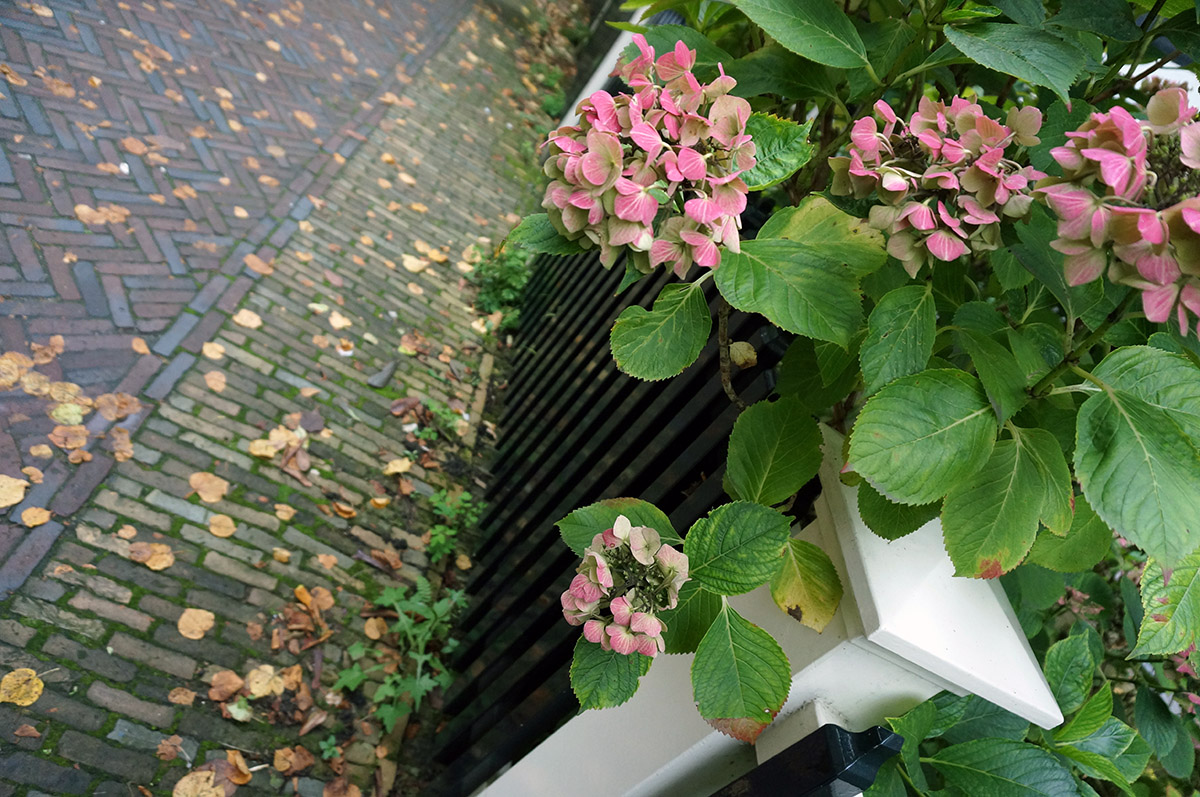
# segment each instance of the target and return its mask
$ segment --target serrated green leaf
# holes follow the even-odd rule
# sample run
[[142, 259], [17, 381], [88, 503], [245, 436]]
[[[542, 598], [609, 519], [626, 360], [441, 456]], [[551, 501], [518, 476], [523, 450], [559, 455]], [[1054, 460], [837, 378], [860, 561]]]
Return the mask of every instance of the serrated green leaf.
[[1033, 85], [1048, 87], [1065, 102], [1069, 102], [1069, 88], [1083, 68], [1085, 61], [1080, 50], [1052, 33], [1025, 25], [987, 22], [956, 28], [946, 25], [944, 32], [948, 41], [964, 54], [987, 68], [1016, 77]]
[[1124, 0], [1063, 0], [1060, 12], [1050, 19], [1047, 24], [1064, 28], [1092, 33], [1115, 41], [1128, 42], [1137, 40], [1142, 33], [1134, 21], [1129, 4]]
[[1070, 636], [1051, 645], [1047, 652], [1043, 669], [1052, 692], [1064, 714], [1072, 713], [1081, 706], [1090, 690], [1095, 665], [1086, 636], [1081, 634]]
[[780, 609], [810, 628], [820, 633], [832, 619], [842, 598], [843, 588], [835, 568], [828, 554], [813, 543], [791, 538], [784, 547], [783, 561], [775, 574], [771, 577], [770, 590], [773, 599]]
[[995, 410], [999, 423], [1003, 424], [1031, 399], [1026, 391], [1025, 372], [1019, 365], [1014, 354], [998, 340], [1006, 340], [1007, 326], [997, 311], [982, 302], [968, 302], [960, 307], [954, 319], [957, 340], [969, 356]]
[[1022, 25], [1037, 27], [1045, 20], [1045, 11], [1042, 0], [991, 0], [992, 3], [1002, 9], [1009, 19]]
[[626, 702], [636, 693], [640, 677], [647, 672], [653, 660], [641, 654], [623, 655], [614, 650], [603, 650], [599, 644], [589, 642], [581, 635], [575, 646], [570, 672], [571, 686], [583, 710], [618, 706]]
[[[1137, 734], [1133, 729], [1115, 717], [1110, 716], [1103, 723], [1101, 727], [1085, 738], [1074, 741], [1068, 746], [1059, 750], [1069, 756], [1068, 748], [1098, 757], [1114, 765], [1119, 775], [1127, 781], [1136, 780], [1142, 773], [1151, 754], [1150, 748]], [[1079, 757], [1071, 756], [1078, 762], [1085, 773], [1094, 776], [1105, 777], [1098, 774], [1099, 770], [1088, 772], [1089, 767], [1094, 767], [1094, 760], [1081, 761]]]
[[788, 518], [763, 505], [744, 501], [737, 501], [715, 508], [708, 516], [697, 521], [688, 532], [683, 546], [689, 560], [689, 575], [709, 591], [723, 595], [734, 595], [747, 592], [767, 582], [778, 568], [783, 546], [788, 538], [790, 527]]
[[743, 311], [760, 313], [773, 323], [789, 331], [846, 346], [861, 322], [861, 302], [857, 289], [857, 282], [848, 269], [799, 243], [780, 239], [748, 241], [742, 244], [740, 253], [725, 252], [720, 266], [715, 273], [716, 286], [731, 305]]
[[1094, 512], [1083, 496], [1076, 496], [1073, 523], [1064, 538], [1047, 531], [1040, 532], [1026, 561], [1062, 573], [1075, 573], [1089, 570], [1108, 553], [1112, 542], [1112, 532]]
[[1171, 574], [1169, 581], [1165, 585], [1161, 563], [1153, 559], [1148, 561], [1141, 579], [1141, 601], [1143, 617], [1135, 649], [1130, 656], [1167, 655], [1176, 653], [1200, 641], [1200, 547], [1180, 561]]
[[565, 543], [577, 554], [582, 557], [595, 535], [612, 528], [618, 516], [625, 515], [634, 526], [646, 526], [657, 530], [663, 543], [678, 546], [682, 541], [663, 512], [648, 502], [632, 498], [611, 498], [575, 510], [556, 524]]
[[987, 795], [991, 797], [1062, 797], [1076, 792], [1073, 779], [1069, 771], [1051, 754], [1039, 747], [1022, 741], [986, 738], [949, 746], [927, 760], [942, 773], [948, 783], [971, 795]]
[[726, 473], [727, 480], [738, 498], [772, 506], [790, 497], [816, 474], [822, 459], [820, 447], [822, 439], [817, 422], [797, 398], [783, 398], [775, 402], [758, 402], [743, 412], [735, 423], [730, 437]]
[[1171, 711], [1158, 693], [1145, 686], [1137, 687], [1134, 716], [1138, 732], [1147, 742], [1160, 759], [1168, 756], [1179, 739], [1176, 731], [1180, 721]]
[[1074, 717], [1054, 733], [1055, 744], [1069, 744], [1088, 737], [1099, 730], [1112, 715], [1113, 699], [1111, 684], [1106, 683], [1096, 693], [1089, 697]]
[[585, 250], [577, 242], [567, 238], [554, 227], [546, 213], [528, 215], [510, 232], [506, 239], [506, 243], [520, 246], [532, 252], [559, 255], [575, 254]]
[[[952, 743], [959, 743], [984, 738], [1002, 738], [1018, 740], [1024, 739], [1030, 726], [1028, 721], [982, 698], [970, 694], [957, 698], [946, 692], [932, 699], [933, 704], [938, 710], [933, 727], [928, 736], [938, 735]], [[961, 704], [952, 706], [951, 700]], [[953, 716], [953, 722], [947, 722]]]
[[740, 177], [751, 191], [761, 190], [781, 182], [807, 163], [816, 148], [806, 140], [812, 126], [812, 119], [802, 125], [766, 113], [751, 113], [746, 125], [746, 132], [754, 140], [756, 164], [753, 168], [742, 173]]
[[947, 493], [942, 514], [942, 523], [946, 549], [955, 566], [955, 575], [979, 578], [995, 578], [1017, 566], [1025, 557], [1037, 534], [1040, 499], [1043, 487], [1023, 432], [1018, 438], [998, 441], [983, 466]]
[[880, 232], [870, 227], [866, 220], [843, 212], [823, 196], [809, 195], [797, 206], [783, 208], [773, 214], [759, 231], [758, 239], [784, 239], [803, 245], [810, 254], [845, 266], [855, 277], [862, 277], [882, 267], [887, 259], [884, 238]]
[[847, 360], [845, 368], [838, 374], [833, 376], [827, 385], [821, 375], [813, 340], [798, 335], [792, 342], [780, 363], [776, 392], [782, 396], [794, 397], [802, 403], [811, 414], [818, 415], [849, 394], [858, 380], [858, 367], [850, 367], [854, 360]]
[[665, 652], [670, 654], [694, 652], [720, 610], [722, 605], [721, 597], [702, 588], [699, 582], [693, 579], [685, 583], [679, 593], [678, 603], [675, 609], [657, 612], [657, 615], [666, 628], [663, 634], [665, 645]]
[[725, 603], [697, 648], [691, 671], [694, 696], [700, 714], [703, 718], [726, 720], [747, 719], [762, 726], [768, 724], [779, 711], [787, 697], [791, 684], [790, 668], [785, 654], [776, 641], [765, 631], [747, 621]]
[[702, 289], [696, 284], [669, 284], [663, 287], [651, 310], [635, 305], [626, 308], [618, 317], [611, 331], [610, 344], [618, 368], [625, 373], [640, 379], [654, 381], [676, 376], [695, 361], [707, 341], [711, 328], [711, 315]]
[[994, 415], [978, 380], [962, 371], [946, 369], [926, 371], [894, 381], [869, 399], [856, 421], [851, 437], [849, 460], [852, 467], [892, 501], [905, 504], [928, 504], [936, 501], [978, 469], [989, 457], [995, 440], [996, 428]]
[[932, 352], [936, 330], [936, 315], [931, 284], [900, 287], [884, 295], [868, 317], [867, 333], [860, 351], [860, 360], [868, 396], [895, 379], [919, 372], [926, 367]]
[[886, 721], [893, 731], [903, 737], [902, 747], [900, 757], [910, 778], [918, 789], [923, 790], [928, 789], [928, 783], [920, 764], [919, 745], [930, 733], [936, 720], [936, 708], [930, 700], [919, 704], [898, 718], [886, 718]]
[[1196, 753], [1192, 738], [1181, 721], [1176, 724], [1176, 742], [1169, 753], [1160, 759], [1164, 769], [1172, 776], [1181, 780], [1186, 780], [1191, 777], [1195, 766]]
[[857, 497], [859, 514], [873, 533], [886, 540], [896, 540], [920, 528], [938, 516], [941, 511], [941, 502], [912, 506], [891, 502], [868, 482], [864, 481], [858, 487]]
[[[1104, 280], [1098, 280], [1078, 286], [1069, 286], [1066, 282], [1063, 269], [1063, 256], [1050, 247], [1049, 243], [1057, 238], [1057, 224], [1043, 207], [1035, 205], [1031, 210], [1029, 223], [1017, 225], [1017, 230], [1021, 243], [1012, 246], [1011, 250], [1023, 267], [1044, 284], [1067, 314], [1075, 318], [1081, 317], [1104, 299]], [[1046, 140], [1057, 141], [1062, 139], [1049, 139], [1050, 134], [1043, 131]]]
[[1072, 507], [1074, 492], [1070, 473], [1061, 446], [1051, 432], [1038, 428], [1020, 430], [1021, 443], [1029, 455], [1038, 473], [1042, 488], [1041, 504], [1039, 515], [1041, 522], [1054, 533], [1064, 535], [1072, 528], [1074, 520]]
[[725, 65], [726, 72], [737, 81], [737, 85], [730, 93], [747, 98], [765, 94], [777, 94], [788, 99], [840, 99], [837, 86], [837, 73], [824, 66], [804, 59], [772, 41], [765, 46]]
[[1056, 752], [1073, 761], [1083, 774], [1089, 777], [1112, 782], [1125, 793], [1133, 797], [1134, 793], [1128, 781], [1114, 763], [1109, 759], [1098, 754], [1080, 749], [1072, 745], [1063, 745], [1056, 747]]
[[1110, 526], [1168, 567], [1175, 566], [1197, 547], [1200, 530], [1200, 370], [1185, 358], [1150, 347], [1141, 346], [1121, 348], [1109, 354], [1093, 373], [1109, 387], [1087, 399], [1078, 412], [1075, 472], [1092, 507]]
[[866, 49], [868, 57], [876, 72], [881, 78], [889, 73], [900, 57], [916, 37], [916, 30], [903, 19], [886, 18], [873, 22], [864, 22], [859, 18], [854, 18], [854, 22]]
[[872, 785], [863, 793], [863, 797], [907, 797], [908, 793], [899, 770], [899, 761], [893, 758], [885, 762], [878, 772]]
[[848, 68], [863, 67], [868, 63], [863, 42], [847, 16], [832, 0], [806, 0], [802, 4], [790, 0], [729, 0], [783, 46], [810, 60], [830, 66]]

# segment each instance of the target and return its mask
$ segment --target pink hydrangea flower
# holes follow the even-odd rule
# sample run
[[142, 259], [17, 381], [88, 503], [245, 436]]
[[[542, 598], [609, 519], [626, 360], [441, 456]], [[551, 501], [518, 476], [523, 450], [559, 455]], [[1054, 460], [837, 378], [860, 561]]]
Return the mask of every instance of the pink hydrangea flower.
[[1106, 272], [1109, 280], [1141, 290], [1142, 308], [1147, 319], [1158, 324], [1174, 319], [1185, 336], [1192, 328], [1200, 332], [1200, 249], [1200, 121], [1196, 121], [1197, 109], [1188, 105], [1186, 91], [1170, 85], [1154, 94], [1146, 106], [1147, 120], [1139, 120], [1119, 106], [1106, 113], [1094, 113], [1078, 130], [1067, 132], [1068, 144], [1050, 150], [1064, 174], [1042, 180], [1037, 191], [1058, 218], [1058, 238], [1051, 246], [1065, 255], [1064, 272], [1069, 284], [1078, 285], [1097, 279]]
[[587, 248], [598, 247], [605, 266], [611, 266], [623, 250], [637, 269], [645, 273], [664, 263], [682, 277], [693, 263], [711, 269], [719, 266], [722, 247], [738, 252], [740, 216], [746, 205], [747, 186], [739, 175], [755, 166], [755, 146], [745, 131], [751, 108], [745, 99], [728, 95], [737, 83], [720, 69], [720, 77], [707, 85], [699, 83], [692, 72], [697, 54], [679, 41], [672, 50], [656, 58], [654, 49], [637, 33], [638, 55], [615, 71], [636, 93], [614, 96], [598, 90], [578, 105], [579, 123], [552, 131], [545, 144], [550, 152], [543, 170], [550, 179], [542, 204], [558, 232]]
[[588, 641], [625, 655], [636, 653], [653, 657], [666, 648], [663, 636], [666, 627], [656, 613], [677, 606], [680, 589], [688, 579], [688, 561], [686, 555], [663, 543], [657, 529], [633, 525], [626, 516], [619, 516], [611, 529], [595, 535], [569, 587], [561, 596], [564, 618], [572, 625], [582, 625], [584, 638]]
[[994, 250], [1000, 246], [999, 225], [1003, 219], [1026, 218], [1032, 203], [1032, 184], [1046, 175], [1006, 157], [1009, 146], [1033, 146], [1041, 141], [1036, 135], [1042, 124], [1042, 113], [1034, 107], [1012, 108], [1004, 125], [984, 115], [981, 106], [959, 96], [949, 105], [923, 97], [907, 124], [882, 100], [874, 105], [877, 118], [865, 117], [854, 122], [848, 156], [831, 158], [832, 193], [863, 198], [875, 193], [885, 204], [871, 209], [869, 224], [889, 233], [888, 250], [914, 278], [925, 263], [954, 260], [967, 254]]

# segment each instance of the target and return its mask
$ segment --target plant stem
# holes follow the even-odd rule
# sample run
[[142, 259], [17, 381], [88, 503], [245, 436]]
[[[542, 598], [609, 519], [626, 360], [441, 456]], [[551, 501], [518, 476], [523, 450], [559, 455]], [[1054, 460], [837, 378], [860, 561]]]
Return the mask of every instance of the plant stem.
[[1077, 360], [1102, 338], [1113, 325], [1122, 318], [1129, 306], [1138, 295], [1137, 291], [1131, 291], [1100, 325], [1086, 338], [1066, 355], [1061, 362], [1029, 389], [1030, 395], [1035, 398], [1040, 398], [1046, 395], [1053, 383], [1068, 370], [1072, 367]]
[[1155, 4], [1147, 14], [1140, 27], [1143, 31], [1147, 31], [1158, 15], [1162, 8], [1165, 4], [1167, 0], [1156, 0]]
[[1095, 98], [1094, 102], [1103, 101], [1124, 88], [1136, 86], [1139, 82], [1153, 73], [1166, 64], [1171, 62], [1183, 52], [1178, 49], [1163, 57], [1141, 72], [1128, 78], [1118, 82], [1099, 96]]
[[718, 325], [719, 367], [721, 384], [726, 394], [734, 405], [738, 408], [739, 413], [747, 408], [746, 404], [740, 397], [732, 386], [731, 375], [730, 341], [728, 331], [728, 319], [731, 307], [723, 297], [718, 297]]

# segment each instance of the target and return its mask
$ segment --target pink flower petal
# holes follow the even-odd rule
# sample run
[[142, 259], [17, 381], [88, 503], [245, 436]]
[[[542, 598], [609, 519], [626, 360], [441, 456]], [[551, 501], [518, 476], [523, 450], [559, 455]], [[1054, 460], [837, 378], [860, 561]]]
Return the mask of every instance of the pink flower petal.
[[1143, 310], [1148, 320], [1157, 323], [1166, 322], [1174, 305], [1179, 289], [1179, 285], [1174, 283], [1143, 291], [1142, 296]]
[[954, 235], [944, 230], [938, 230], [925, 239], [925, 246], [932, 255], [943, 261], [953, 261], [967, 252], [967, 246], [963, 241]]

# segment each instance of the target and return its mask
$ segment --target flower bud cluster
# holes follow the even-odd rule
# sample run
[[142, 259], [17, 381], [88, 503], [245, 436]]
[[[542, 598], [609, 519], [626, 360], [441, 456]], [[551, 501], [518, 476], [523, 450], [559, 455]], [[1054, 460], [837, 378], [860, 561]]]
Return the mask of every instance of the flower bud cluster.
[[1050, 150], [1064, 176], [1043, 180], [1037, 188], [1059, 219], [1058, 238], [1051, 245], [1066, 256], [1064, 267], [1068, 284], [1077, 285], [1093, 281], [1107, 270], [1109, 280], [1139, 289], [1145, 314], [1153, 322], [1166, 322], [1174, 312], [1183, 335], [1190, 329], [1189, 314], [1200, 317], [1200, 124], [1183, 88], [1169, 87], [1156, 92], [1146, 106], [1147, 120], [1138, 120], [1121, 106], [1104, 113], [1094, 113], [1077, 131], [1067, 132], [1068, 144]]
[[923, 96], [917, 110], [906, 124], [884, 100], [875, 104], [876, 117], [859, 118], [852, 127], [849, 157], [831, 157], [832, 194], [864, 198], [874, 193], [885, 203], [870, 209], [870, 225], [889, 233], [888, 250], [914, 278], [929, 258], [950, 262], [969, 252], [991, 251], [999, 247], [1001, 218], [1026, 218], [1032, 203], [1032, 183], [1046, 175], [1005, 157], [1009, 146], [1036, 146], [1043, 115], [1034, 107], [1012, 108], [1004, 125], [986, 116], [979, 105], [957, 96], [949, 106]]
[[561, 597], [564, 616], [571, 625], [583, 625], [584, 638], [604, 648], [626, 655], [637, 653], [653, 657], [664, 649], [663, 632], [666, 628], [654, 613], [677, 606], [679, 590], [688, 579], [688, 560], [686, 555], [662, 543], [657, 530], [642, 526], [634, 527], [625, 516], [619, 516], [611, 529], [595, 536], [569, 588]]
[[597, 91], [578, 105], [579, 124], [559, 128], [548, 135], [549, 156], [543, 168], [550, 181], [542, 204], [558, 232], [588, 248], [599, 247], [603, 264], [610, 267], [625, 247], [635, 268], [645, 273], [664, 262], [682, 277], [693, 262], [703, 267], [716, 267], [720, 261], [720, 246], [739, 251], [740, 214], [745, 208], [748, 188], [739, 175], [755, 165], [755, 147], [745, 129], [751, 110], [747, 100], [727, 94], [737, 83], [723, 73], [710, 84], [700, 84], [692, 72], [697, 53], [678, 41], [673, 51], [659, 57], [639, 33], [633, 37], [641, 54], [616, 70], [636, 93], [631, 96]]

